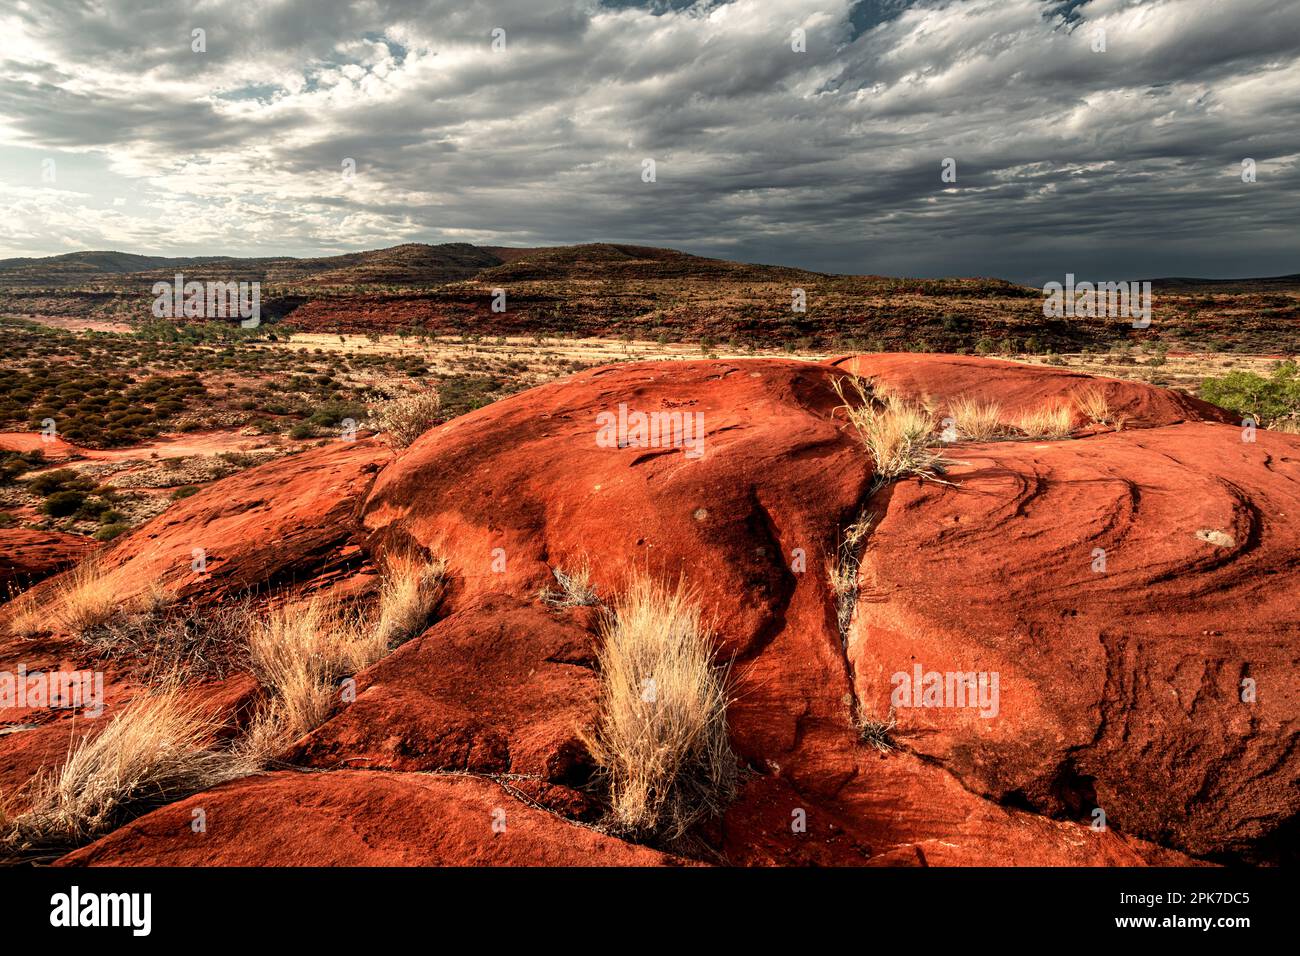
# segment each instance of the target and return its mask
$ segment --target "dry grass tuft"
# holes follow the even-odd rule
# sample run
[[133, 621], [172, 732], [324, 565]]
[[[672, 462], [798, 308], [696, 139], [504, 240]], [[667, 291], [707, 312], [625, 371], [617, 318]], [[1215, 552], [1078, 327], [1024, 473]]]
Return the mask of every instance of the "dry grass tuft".
[[591, 581], [591, 571], [589, 562], [585, 559], [568, 573], [558, 567], [552, 569], [553, 575], [559, 586], [558, 591], [545, 586], [538, 591], [538, 598], [547, 605], [561, 608], [583, 606], [593, 606], [599, 604], [599, 597]]
[[4, 842], [17, 849], [75, 845], [111, 829], [129, 815], [149, 807], [171, 801], [251, 771], [233, 754], [211, 749], [216, 727], [202, 715], [200, 706], [183, 698], [179, 684], [174, 682], [136, 702], [111, 720], [100, 733], [84, 738], [72, 748], [61, 769], [38, 776], [32, 786], [29, 809], [12, 819]]
[[62, 579], [55, 593], [51, 620], [59, 629], [78, 636], [111, 619], [123, 604], [116, 580], [96, 560], [90, 559], [79, 564]]
[[252, 618], [247, 643], [253, 672], [270, 694], [270, 701], [255, 715], [238, 749], [249, 763], [262, 764], [288, 744], [326, 722], [337, 704], [341, 679], [361, 671], [425, 629], [445, 591], [446, 560], [392, 554], [385, 559], [378, 601], [373, 615], [369, 617], [321, 595], [274, 609], [264, 618]]
[[390, 441], [396, 448], [406, 448], [422, 434], [439, 423], [441, 404], [439, 393], [434, 389], [430, 388], [401, 396], [378, 406], [371, 417], [378, 430], [389, 435]]
[[402, 554], [385, 557], [375, 624], [376, 639], [389, 650], [418, 635], [430, 621], [437, 606], [445, 593], [447, 563], [445, 559], [428, 559], [421, 556]]
[[1097, 386], [1090, 386], [1076, 393], [1073, 397], [1074, 406], [1084, 418], [1095, 424], [1102, 425], [1114, 423], [1114, 417], [1103, 390]]
[[897, 724], [892, 707], [889, 713], [884, 719], [868, 717], [863, 717], [858, 724], [859, 738], [862, 742], [874, 748], [883, 753], [887, 753], [895, 749], [893, 734]]
[[949, 411], [960, 439], [974, 441], [992, 441], [1006, 436], [1007, 428], [1002, 424], [1003, 414], [1002, 406], [995, 402], [981, 403], [966, 397], [960, 397], [949, 402]]
[[910, 475], [933, 478], [942, 473], [944, 465], [952, 463], [941, 454], [930, 449], [936, 422], [935, 416], [924, 408], [900, 399], [887, 398], [882, 409], [875, 406], [876, 396], [869, 382], [855, 376], [845, 376], [832, 380], [832, 387], [842, 402], [849, 421], [873, 458], [878, 484]]
[[1069, 437], [1073, 430], [1074, 416], [1071, 406], [1064, 404], [1049, 404], [1036, 409], [1022, 411], [1016, 419], [1016, 427], [1029, 439], [1064, 439]]
[[213, 605], [154, 603], [138, 611], [125, 610], [82, 632], [80, 639], [99, 660], [129, 659], [135, 672], [151, 680], [168, 679], [174, 676], [203, 679], [222, 679], [246, 664], [247, 651], [245, 641], [253, 614], [251, 599], [246, 597]]
[[846, 642], [859, 591], [860, 545], [870, 528], [875, 517], [864, 511], [846, 530], [836, 554], [829, 563], [828, 571], [831, 588], [835, 599], [837, 623], [842, 642]]
[[52, 593], [43, 590], [41, 600], [29, 592], [19, 598], [9, 626], [11, 633], [22, 636], [53, 630], [82, 637], [126, 614], [141, 613], [154, 613], [168, 606], [174, 598], [160, 584], [154, 584], [145, 593], [123, 595], [115, 576], [92, 557], [68, 571], [55, 582]]
[[49, 610], [28, 592], [12, 599], [10, 607], [12, 609], [8, 627], [10, 634], [17, 637], [27, 637], [49, 629], [51, 625]]
[[603, 686], [601, 711], [594, 731], [586, 735], [586, 743], [609, 786], [612, 829], [644, 837], [656, 837], [671, 841], [682, 837], [695, 823], [718, 812], [735, 793], [737, 770], [726, 727], [726, 671], [713, 662], [713, 635], [702, 622], [700, 611], [681, 584], [673, 592], [639, 578], [619, 597], [603, 628], [604, 643], [599, 656]]
[[368, 627], [360, 615], [319, 594], [299, 603], [280, 606], [261, 619], [253, 618], [248, 638], [253, 673], [271, 693], [271, 702], [256, 718], [249, 736], [288, 742], [324, 723], [335, 706], [337, 682], [378, 660], [388, 649], [387, 640], [374, 628]]

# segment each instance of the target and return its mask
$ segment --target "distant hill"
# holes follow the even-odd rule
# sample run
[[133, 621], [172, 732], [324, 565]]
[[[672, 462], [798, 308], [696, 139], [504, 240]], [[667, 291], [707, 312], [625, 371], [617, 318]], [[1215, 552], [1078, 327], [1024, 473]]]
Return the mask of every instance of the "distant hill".
[[1208, 292], [1259, 292], [1300, 288], [1300, 274], [1273, 277], [1225, 279], [1186, 277], [1169, 277], [1150, 280], [1154, 289], [1190, 291], [1202, 289]]
[[85, 251], [38, 258], [29, 257], [0, 260], [0, 271], [24, 271], [32, 269], [47, 269], [54, 272], [63, 271], [96, 271], [112, 273], [139, 272], [162, 268], [173, 268], [227, 261], [232, 261], [232, 257], [211, 256], [207, 257], [175, 257], [149, 256], [112, 251]]
[[638, 280], [679, 277], [723, 277], [735, 279], [750, 277], [771, 281], [802, 276], [815, 277], [817, 273], [787, 267], [755, 265], [699, 256], [665, 248], [603, 243], [595, 243], [527, 250], [480, 274], [479, 281], [551, 281], [567, 279], [633, 279]]
[[[153, 256], [115, 251], [84, 251], [44, 257], [20, 257], [0, 260], [0, 287], [58, 287], [100, 284], [111, 288], [127, 277], [154, 278], [180, 271], [193, 271], [195, 279], [260, 277], [264, 282], [320, 286], [379, 285], [425, 288], [474, 279], [480, 282], [546, 282], [572, 280], [618, 280], [637, 281], [683, 278], [771, 282], [824, 278], [826, 274], [790, 267], [752, 264], [695, 255], [668, 248], [612, 243], [595, 243], [548, 247], [477, 246], [466, 243], [407, 243], [380, 249], [318, 257]], [[1242, 291], [1259, 292], [1300, 287], [1300, 274], [1274, 277], [1235, 279], [1170, 277], [1151, 279], [1154, 287], [1170, 290]], [[968, 282], [977, 282], [986, 290], [1021, 288], [1003, 280], [913, 280], [871, 276], [846, 277], [888, 283], [948, 284], [964, 293]]]
[[535, 248], [481, 247], [465, 243], [429, 244], [409, 243], [382, 249], [313, 258], [167, 257], [115, 252], [80, 252], [48, 257], [0, 259], [0, 286], [55, 287], [90, 284], [114, 286], [126, 277], [152, 280], [187, 269], [195, 279], [259, 276], [266, 282], [320, 286], [381, 285], [431, 287], [476, 278], [484, 282], [645, 279], [718, 277], [772, 281], [819, 275], [803, 269], [748, 264], [694, 255], [664, 248], [604, 243]]
[[[1288, 354], [1295, 351], [1300, 320], [1300, 276], [1231, 280], [1180, 278], [1154, 279], [1151, 327], [1136, 331], [1130, 321], [1108, 317], [1045, 319], [1040, 289], [993, 278], [926, 279], [825, 274], [789, 267], [742, 263], [657, 247], [617, 243], [524, 247], [407, 243], [387, 248], [319, 257], [171, 257], [100, 251], [0, 260], [0, 314], [22, 317], [53, 317], [132, 325], [152, 321], [153, 285], [182, 271], [188, 281], [260, 280], [262, 317], [269, 323], [286, 322], [300, 331], [466, 335], [577, 335], [707, 342], [810, 343], [861, 351], [1000, 351], [1060, 352], [1159, 339], [1172, 348], [1188, 349], [1202, 343], [1214, 350]], [[497, 289], [507, 290], [505, 311], [494, 311]]]
[[90, 284], [106, 287], [121, 286], [123, 280], [135, 277], [135, 284], [155, 281], [185, 270], [194, 279], [256, 278], [270, 283], [311, 283], [320, 285], [395, 284], [427, 287], [465, 279], [505, 261], [486, 250], [464, 243], [433, 245], [410, 243], [383, 249], [315, 258], [273, 257], [165, 257], [116, 252], [80, 252], [42, 258], [16, 258], [0, 260], [0, 286], [61, 287]]

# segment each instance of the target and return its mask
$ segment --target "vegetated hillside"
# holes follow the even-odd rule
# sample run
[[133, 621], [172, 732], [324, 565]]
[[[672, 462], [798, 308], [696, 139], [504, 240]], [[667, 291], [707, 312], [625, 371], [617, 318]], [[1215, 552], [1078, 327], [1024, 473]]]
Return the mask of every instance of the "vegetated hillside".
[[604, 243], [594, 243], [534, 250], [500, 265], [485, 270], [476, 277], [479, 283], [576, 280], [625, 282], [660, 279], [709, 278], [741, 280], [775, 281], [818, 278], [819, 274], [799, 269], [774, 266], [755, 265], [699, 256], [663, 248]]
[[0, 288], [69, 289], [89, 288], [99, 290], [118, 288], [129, 289], [141, 284], [134, 277], [155, 273], [171, 275], [180, 270], [200, 270], [222, 276], [231, 271], [241, 274], [264, 272], [267, 264], [281, 260], [215, 256], [203, 257], [180, 257], [148, 256], [111, 251], [91, 251], [40, 258], [13, 258], [0, 260]]
[[285, 260], [268, 271], [267, 281], [271, 283], [289, 283], [300, 281], [313, 286], [345, 286], [398, 285], [416, 287], [436, 286], [469, 278], [503, 261], [489, 251], [466, 243], [432, 245], [409, 243], [385, 249], [313, 259]]
[[[1202, 281], [1175, 279], [1156, 282], [1151, 327], [1138, 330], [1128, 318], [1043, 318], [1041, 290], [996, 279], [919, 279], [823, 274], [785, 267], [739, 263], [652, 247], [607, 243], [525, 249], [409, 243], [385, 249], [316, 258], [164, 260], [113, 253], [88, 253], [0, 264], [0, 313], [137, 321], [148, 319], [153, 285], [183, 270], [188, 280], [261, 280], [263, 316], [310, 331], [502, 335], [583, 335], [679, 341], [811, 345], [835, 349], [970, 352], [1061, 352], [1121, 342], [1159, 342], [1172, 349], [1293, 353], [1300, 326], [1300, 288], [1290, 279]], [[492, 311], [495, 289], [506, 291], [505, 312]]]
[[1170, 291], [1234, 292], [1243, 293], [1266, 291], [1300, 291], [1300, 273], [1282, 276], [1258, 278], [1226, 279], [1188, 277], [1169, 277], [1150, 280], [1155, 290]]
[[[64, 864], [329, 865], [730, 863], [740, 865], [1174, 865], [1199, 861], [1293, 863], [1300, 774], [1294, 682], [1300, 488], [1286, 468], [1300, 456], [1300, 436], [1261, 429], [1250, 443], [1221, 410], [1153, 386], [977, 357], [861, 355], [821, 364], [769, 359], [637, 363], [584, 371], [437, 426], [400, 451], [375, 438], [333, 442], [220, 480], [100, 551], [92, 576], [67, 571], [0, 609], [0, 669], [93, 663], [104, 671], [109, 719], [150, 707], [157, 660], [112, 636], [243, 607], [254, 633], [310, 595], [341, 599], [363, 621], [375, 621], [405, 560], [432, 560], [439, 586], [428, 603], [405, 607], [403, 638], [329, 675], [309, 720], [273, 708], [304, 693], [233, 655], [221, 677], [192, 680], [177, 693], [224, 729], [204, 758], [219, 762], [270, 713], [265, 764], [225, 763], [231, 782], [212, 790], [171, 777], [144, 801], [69, 837], [65, 817], [41, 814], [32, 778], [58, 768], [92, 720], [36, 707], [4, 718], [22, 728], [0, 736], [0, 776], [20, 853], [60, 838]], [[958, 428], [941, 482], [912, 456], [887, 472], [872, 455], [832, 386], [849, 370], [888, 387], [895, 401], [926, 402]], [[623, 403], [635, 411], [675, 410], [700, 424], [693, 455], [679, 432], [600, 442], [598, 417]], [[618, 670], [610, 632], [703, 640], [713, 654], [690, 666], [663, 650]], [[667, 721], [699, 707], [725, 739], [705, 762], [693, 736], [661, 736]], [[192, 670], [213, 664], [202, 634], [195, 641], [144, 645]], [[969, 440], [962, 398], [994, 408], [995, 440]], [[309, 660], [350, 637], [338, 622], [287, 653]], [[655, 797], [698, 810], [678, 840]], [[1035, 423], [1049, 409], [1065, 410], [1064, 432], [1044, 436]], [[598, 739], [592, 733], [614, 713], [633, 734]], [[196, 808], [222, 823], [196, 839], [188, 824]], [[674, 593], [679, 598], [637, 604], [628, 593]], [[192, 572], [194, 541], [207, 551], [207, 572]], [[336, 683], [354, 675], [356, 695], [339, 698]], [[726, 693], [701, 698], [707, 675]], [[660, 678], [648, 698], [641, 675]]]

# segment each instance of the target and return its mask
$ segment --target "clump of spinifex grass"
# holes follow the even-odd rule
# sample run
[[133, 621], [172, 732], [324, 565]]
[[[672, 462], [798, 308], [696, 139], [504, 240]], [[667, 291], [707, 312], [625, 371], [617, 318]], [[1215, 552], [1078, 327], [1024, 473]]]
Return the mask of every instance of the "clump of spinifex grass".
[[1022, 411], [1016, 419], [1015, 425], [1028, 439], [1064, 439], [1070, 437], [1074, 426], [1074, 412], [1068, 404], [1049, 404], [1033, 409]]
[[445, 591], [447, 561], [441, 558], [431, 559], [409, 554], [391, 554], [384, 559], [375, 627], [377, 640], [385, 646], [385, 650], [393, 648], [415, 636], [428, 624]]
[[326, 721], [335, 706], [338, 681], [377, 660], [386, 651], [387, 643], [357, 612], [319, 594], [304, 601], [278, 607], [264, 617], [252, 619], [248, 642], [253, 672], [270, 694], [270, 701], [254, 718], [247, 736], [249, 749], [268, 755]]
[[617, 600], [602, 629], [603, 644], [599, 656], [602, 686], [600, 711], [595, 728], [584, 739], [609, 789], [611, 829], [638, 837], [676, 840], [703, 818], [717, 814], [735, 793], [737, 764], [728, 739], [726, 669], [715, 665], [713, 635], [702, 622], [700, 610], [682, 585], [670, 591], [642, 578], [635, 580]]
[[112, 618], [125, 603], [117, 583], [95, 558], [91, 557], [64, 574], [54, 586], [52, 593], [47, 592], [40, 602], [31, 594], [22, 596], [10, 623], [10, 631], [19, 637], [52, 629], [78, 636]]
[[558, 590], [543, 586], [537, 595], [543, 603], [553, 607], [562, 607], [592, 606], [599, 603], [599, 599], [591, 579], [591, 570], [589, 562], [585, 559], [567, 571], [559, 567], [553, 568], [552, 573], [559, 586]]
[[967, 397], [960, 397], [949, 402], [949, 411], [959, 438], [963, 440], [976, 441], [993, 441], [1007, 436], [1008, 430], [1003, 423], [1003, 408], [998, 402], [981, 403]]
[[322, 594], [276, 608], [263, 617], [252, 619], [247, 639], [253, 672], [269, 693], [269, 702], [256, 714], [240, 747], [251, 761], [266, 761], [278, 751], [328, 720], [338, 702], [340, 682], [381, 659], [396, 647], [420, 633], [428, 624], [445, 590], [447, 561], [394, 553], [383, 560], [377, 605], [369, 615]]
[[1074, 406], [1086, 419], [1095, 424], [1101, 425], [1114, 424], [1115, 420], [1104, 392], [1100, 387], [1090, 386], [1074, 394], [1073, 399]]
[[3, 843], [16, 850], [76, 845], [114, 828], [131, 815], [253, 771], [238, 753], [213, 747], [217, 726], [205, 717], [199, 704], [185, 699], [180, 683], [172, 682], [136, 701], [98, 732], [83, 737], [71, 750], [59, 770], [43, 772], [32, 782], [28, 809], [11, 819]]
[[843, 404], [839, 408], [844, 410], [849, 422], [872, 457], [878, 485], [912, 475], [934, 480], [942, 474], [945, 466], [954, 463], [932, 448], [937, 421], [933, 412], [919, 405], [891, 396], [880, 399], [867, 381], [857, 376], [847, 375], [832, 379], [832, 388]]

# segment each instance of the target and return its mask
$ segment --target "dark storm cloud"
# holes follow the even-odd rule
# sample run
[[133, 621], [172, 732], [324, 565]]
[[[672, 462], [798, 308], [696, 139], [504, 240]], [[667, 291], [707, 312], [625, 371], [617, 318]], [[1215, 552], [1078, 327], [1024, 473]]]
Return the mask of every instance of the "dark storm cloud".
[[[161, 251], [307, 254], [416, 240], [543, 244], [603, 240], [672, 245], [693, 251], [828, 270], [924, 275], [983, 274], [1038, 281], [1072, 272], [1106, 278], [1158, 274], [1270, 274], [1299, 271], [1293, 238], [1300, 153], [1300, 6], [1288, 0], [1155, 0], [903, 2], [892, 0], [734, 0], [728, 3], [521, 2], [138, 3], [46, 3], [10, 15], [0, 47], [0, 116], [11, 148], [98, 155], [114, 175], [142, 185], [147, 214], [86, 213], [106, 197], [19, 182], [8, 191], [12, 206], [29, 220], [0, 238], [8, 254], [64, 251], [70, 241]], [[207, 30], [207, 53], [190, 51], [191, 28]], [[945, 156], [957, 161], [957, 183], [939, 179]], [[1258, 183], [1240, 181], [1246, 156], [1258, 164]], [[790, 49], [794, 29], [806, 30], [806, 52]], [[640, 179], [645, 159], [655, 160], [657, 182]], [[506, 30], [504, 53], [490, 48], [496, 27]]]

